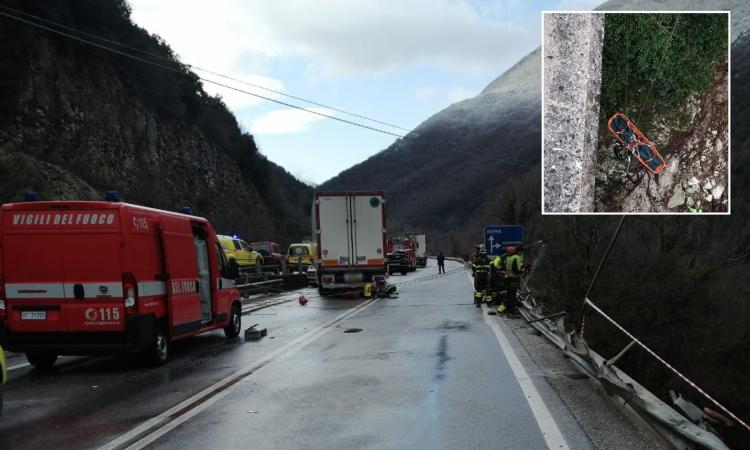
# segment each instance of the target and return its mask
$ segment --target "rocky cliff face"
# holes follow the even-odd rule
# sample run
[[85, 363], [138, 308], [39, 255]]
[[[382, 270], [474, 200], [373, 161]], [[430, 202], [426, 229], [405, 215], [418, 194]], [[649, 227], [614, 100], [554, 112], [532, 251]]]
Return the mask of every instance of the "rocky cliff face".
[[661, 174], [655, 176], [643, 169], [637, 161], [617, 158], [614, 153], [614, 141], [606, 130], [601, 130], [597, 154], [598, 166], [596, 190], [597, 210], [621, 212], [685, 212], [690, 210], [705, 212], [724, 212], [728, 210], [728, 134], [727, 61], [716, 65], [713, 81], [706, 90], [685, 100], [683, 109], [679, 113], [661, 117], [655, 125], [649, 138], [664, 155], [667, 166]]
[[[104, 189], [117, 189], [125, 201], [172, 210], [191, 205], [195, 213], [209, 217], [220, 232], [241, 234], [250, 239], [292, 240], [310, 232], [307, 211], [312, 190], [260, 155], [251, 136], [241, 132], [234, 118], [220, 101], [203, 93], [197, 78], [173, 60], [169, 64], [182, 72], [168, 72], [0, 17], [0, 64], [4, 69], [0, 79], [0, 202], [20, 201], [25, 190], [37, 190], [42, 199], [102, 199]], [[168, 57], [172, 54], [166, 45], [129, 22], [127, 5], [119, 2], [57, 2], [52, 8], [44, 2], [19, 2], [9, 5]]]

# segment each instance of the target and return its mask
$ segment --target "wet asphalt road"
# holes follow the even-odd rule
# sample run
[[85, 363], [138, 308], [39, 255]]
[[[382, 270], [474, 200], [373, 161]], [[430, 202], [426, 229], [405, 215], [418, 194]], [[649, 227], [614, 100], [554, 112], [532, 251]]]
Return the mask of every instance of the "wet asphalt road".
[[[131, 356], [63, 359], [54, 373], [39, 373], [26, 366], [11, 371], [5, 391], [5, 411], [0, 420], [0, 449], [96, 448], [114, 443], [161, 449], [219, 448], [476, 448], [543, 449], [551, 442], [575, 448], [592, 448], [581, 429], [543, 377], [532, 376], [539, 371], [509, 331], [504, 333], [515, 357], [531, 376], [519, 382], [488, 321], [496, 321], [501, 330], [509, 325], [497, 316], [487, 317], [471, 304], [472, 289], [465, 271], [459, 270], [440, 277], [400, 286], [400, 298], [374, 301], [317, 298], [313, 288], [304, 291], [312, 301], [305, 307], [295, 301], [274, 306], [243, 316], [243, 328], [259, 322], [270, 334], [260, 341], [226, 340], [220, 330], [173, 344], [171, 361], [162, 368], [148, 368]], [[414, 280], [436, 273], [433, 260], [430, 267], [405, 276], [394, 275], [390, 282]], [[212, 385], [215, 390], [166, 416], [162, 413]], [[461, 267], [455, 262], [446, 262], [449, 271]], [[152, 425], [135, 432], [131, 431], [145, 422]], [[224, 381], [239, 371], [244, 375]]]

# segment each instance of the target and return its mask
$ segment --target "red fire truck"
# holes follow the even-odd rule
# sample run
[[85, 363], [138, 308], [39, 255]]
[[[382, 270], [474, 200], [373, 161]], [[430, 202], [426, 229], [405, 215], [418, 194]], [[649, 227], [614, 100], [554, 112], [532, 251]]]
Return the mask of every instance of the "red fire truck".
[[389, 270], [392, 274], [393, 271], [410, 272], [416, 270], [416, 239], [412, 236], [400, 236], [398, 237], [393, 237], [387, 240], [387, 255], [393, 255], [395, 251], [396, 253], [403, 252], [403, 257], [395, 258], [389, 258]]
[[81, 201], [33, 201], [3, 205], [0, 211], [0, 339], [6, 350], [26, 353], [29, 362], [36, 367], [51, 367], [59, 355], [81, 355], [129, 350], [139, 350], [156, 365], [165, 363], [169, 355], [169, 342], [207, 331], [222, 328], [228, 337], [237, 337], [241, 328], [241, 308], [239, 291], [234, 287], [233, 275], [210, 223], [204, 218], [117, 202]]

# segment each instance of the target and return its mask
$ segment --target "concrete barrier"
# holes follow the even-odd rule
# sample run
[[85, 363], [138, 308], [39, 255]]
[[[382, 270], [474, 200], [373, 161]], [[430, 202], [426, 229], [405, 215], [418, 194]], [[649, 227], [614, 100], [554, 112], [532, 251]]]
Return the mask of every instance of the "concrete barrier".
[[544, 81], [543, 92], [544, 125], [543, 130], [544, 174], [544, 212], [591, 212], [594, 208], [595, 152], [597, 142], [601, 81], [601, 64], [604, 30], [604, 15], [596, 13], [581, 14], [563, 13], [545, 13], [544, 18], [543, 70]]

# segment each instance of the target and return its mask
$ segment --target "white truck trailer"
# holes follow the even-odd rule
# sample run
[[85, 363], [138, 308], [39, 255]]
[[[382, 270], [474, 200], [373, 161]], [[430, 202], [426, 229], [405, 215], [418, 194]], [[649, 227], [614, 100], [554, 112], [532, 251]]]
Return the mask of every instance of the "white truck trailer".
[[320, 192], [315, 194], [312, 209], [312, 220], [313, 234], [317, 242], [316, 266], [321, 294], [330, 294], [338, 292], [355, 291], [362, 289], [365, 283], [385, 284], [386, 273], [385, 254], [386, 245], [385, 238], [385, 197], [382, 191], [370, 192]]
[[427, 263], [426, 244], [426, 237], [423, 233], [418, 235], [413, 235], [416, 241], [416, 247], [415, 251], [416, 257], [416, 265], [419, 267], [426, 267]]

